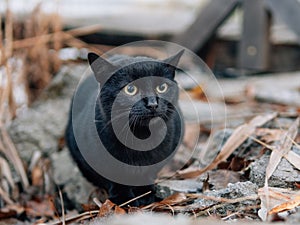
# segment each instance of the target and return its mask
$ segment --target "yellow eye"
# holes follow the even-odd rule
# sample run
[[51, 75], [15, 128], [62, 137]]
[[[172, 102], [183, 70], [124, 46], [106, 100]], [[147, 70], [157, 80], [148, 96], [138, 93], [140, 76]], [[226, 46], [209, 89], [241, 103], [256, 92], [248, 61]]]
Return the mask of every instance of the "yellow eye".
[[167, 91], [168, 87], [169, 86], [165, 83], [162, 84], [157, 86], [156, 89], [158, 93], [163, 93]]
[[138, 89], [135, 85], [131, 84], [129, 84], [124, 87], [124, 92], [129, 95], [132, 96], [136, 94], [138, 90]]

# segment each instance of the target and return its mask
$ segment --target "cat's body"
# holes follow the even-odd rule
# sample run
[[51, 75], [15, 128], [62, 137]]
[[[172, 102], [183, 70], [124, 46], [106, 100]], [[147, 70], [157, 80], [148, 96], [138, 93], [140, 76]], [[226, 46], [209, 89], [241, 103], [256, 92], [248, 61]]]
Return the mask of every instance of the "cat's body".
[[[89, 59], [93, 71], [96, 77], [90, 76], [83, 82], [79, 86], [77, 91], [84, 93], [85, 101], [81, 107], [88, 107], [92, 101], [89, 95], [98, 91], [99, 87], [98, 80], [101, 84], [100, 94], [95, 105], [95, 124], [98, 136], [105, 149], [115, 158], [121, 162], [136, 167], [136, 173], [140, 172], [139, 167], [154, 165], [173, 155], [181, 139], [183, 130], [180, 112], [177, 107], [178, 97], [178, 87], [174, 81], [175, 67], [161, 62], [153, 59], [142, 57], [137, 57], [117, 56], [110, 58], [110, 63], [119, 68], [115, 74], [110, 77], [104, 85], [102, 83], [101, 74], [97, 74], [100, 68], [94, 65], [95, 60], [104, 60], [93, 54]], [[144, 171], [136, 177], [145, 177], [149, 182], [141, 186], [120, 184], [104, 177], [93, 169], [86, 161], [78, 147], [75, 136], [72, 115], [72, 106], [66, 132], [66, 140], [72, 156], [83, 174], [89, 181], [99, 187], [105, 188], [108, 192], [110, 200], [118, 204], [125, 202], [149, 191], [153, 193], [133, 202], [133, 205], [143, 205], [148, 204], [154, 201], [154, 188], [153, 184], [157, 174], [162, 167], [163, 164]], [[137, 144], [135, 148], [127, 145], [133, 141], [129, 137], [125, 144], [118, 138], [113, 126], [112, 119], [117, 123], [124, 117], [128, 118], [129, 114], [129, 125], [130, 129], [124, 131], [124, 138], [130, 132], [140, 140], [144, 140], [152, 136], [164, 137], [160, 143], [147, 151], [139, 150], [145, 147], [143, 144]], [[149, 127], [150, 120], [155, 126], [156, 130], [151, 134]], [[111, 113], [115, 103], [118, 111], [115, 115]], [[175, 61], [176, 65], [181, 55], [181, 54], [170, 59]], [[81, 116], [84, 121], [84, 116], [90, 115], [82, 112]], [[164, 120], [164, 125], [157, 119], [158, 117]], [[119, 134], [123, 135], [122, 129], [119, 129]], [[122, 67], [125, 63], [128, 66]], [[133, 177], [128, 177], [130, 181]], [[80, 117], [74, 117], [80, 120]]]

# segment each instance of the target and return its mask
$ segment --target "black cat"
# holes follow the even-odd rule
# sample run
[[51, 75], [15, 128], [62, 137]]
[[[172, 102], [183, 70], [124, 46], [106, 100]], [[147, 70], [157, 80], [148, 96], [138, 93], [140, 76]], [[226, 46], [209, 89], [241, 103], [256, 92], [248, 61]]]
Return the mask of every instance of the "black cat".
[[[73, 157], [84, 176], [95, 185], [107, 190], [110, 200], [117, 204], [123, 203], [149, 191], [153, 192], [129, 204], [137, 206], [152, 203], [155, 199], [153, 183], [159, 171], [172, 157], [175, 153], [183, 135], [183, 126], [181, 114], [178, 108], [178, 100], [179, 90], [174, 78], [177, 64], [184, 51], [178, 53], [162, 61], [146, 57], [114, 56], [106, 60], [93, 53], [89, 53], [88, 58], [91, 68], [95, 76], [88, 76], [79, 86], [73, 99], [65, 136], [67, 144]], [[129, 166], [118, 167], [105, 158], [105, 152], [109, 153], [115, 160]], [[96, 166], [108, 168], [109, 175], [100, 173]], [[93, 145], [100, 140], [102, 145]], [[95, 127], [96, 135], [91, 131]], [[126, 128], [126, 120], [128, 120], [128, 125]], [[120, 135], [125, 141], [120, 140]]]

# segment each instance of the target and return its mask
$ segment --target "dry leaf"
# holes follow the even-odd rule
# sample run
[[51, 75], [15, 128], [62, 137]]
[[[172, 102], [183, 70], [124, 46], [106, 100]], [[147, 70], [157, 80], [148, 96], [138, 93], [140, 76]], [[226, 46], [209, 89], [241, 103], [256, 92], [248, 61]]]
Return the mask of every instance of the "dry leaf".
[[175, 205], [186, 201], [187, 199], [187, 197], [185, 193], [175, 193], [171, 195], [159, 202], [155, 202], [149, 205], [143, 207], [142, 209], [147, 209], [152, 208], [152, 211], [155, 207], [156, 209], [165, 208], [166, 205], [169, 209], [172, 205]]
[[262, 115], [257, 116], [250, 121], [250, 122], [242, 125], [236, 128], [232, 134], [226, 142], [220, 152], [210, 165], [202, 169], [198, 169], [190, 171], [184, 171], [186, 170], [180, 171], [178, 173], [178, 177], [186, 179], [189, 178], [193, 178], [197, 177], [203, 173], [216, 167], [221, 162], [226, 160], [244, 141], [255, 132], [256, 127], [262, 126], [262, 125], [276, 117], [277, 113], [272, 113], [268, 114]]
[[177, 204], [187, 199], [186, 195], [183, 193], [176, 193], [166, 198], [159, 202], [161, 204], [172, 205]]
[[[297, 206], [297, 203], [299, 205], [300, 198], [299, 197], [300, 195], [299, 191], [295, 191], [287, 189], [280, 188], [268, 187], [265, 191], [266, 187], [258, 189], [258, 194], [261, 200], [261, 208], [258, 213], [258, 214], [263, 221], [267, 220], [267, 215], [269, 215], [288, 210], [292, 209]], [[271, 210], [269, 211], [268, 212], [267, 206], [268, 205]]]
[[214, 189], [218, 190], [224, 188], [226, 188], [229, 183], [236, 183], [240, 181], [240, 175], [238, 172], [227, 170], [222, 170], [218, 169], [217, 171], [212, 171], [208, 172], [209, 174], [209, 184], [213, 185], [214, 187]]
[[297, 156], [294, 152], [292, 154], [290, 150], [293, 144], [293, 141], [297, 135], [298, 131], [299, 123], [299, 118], [297, 118], [291, 125], [289, 128], [281, 138], [278, 145], [276, 146], [271, 146], [272, 152], [266, 169], [265, 184], [264, 188], [262, 189], [264, 193], [264, 201], [262, 200], [261, 208], [258, 213], [258, 214], [263, 221], [267, 220], [268, 212], [269, 209], [273, 207], [271, 202], [268, 184], [268, 180], [272, 175], [276, 169], [282, 158], [283, 157], [284, 157], [296, 164], [299, 163], [294, 161], [298, 157], [288, 159], [288, 157], [291, 157], [292, 155]]
[[200, 86], [202, 85], [199, 85], [195, 87], [189, 91], [188, 92], [190, 95], [191, 96], [195, 99], [201, 100], [203, 101], [207, 101], [207, 99], [204, 91], [202, 87]]
[[258, 138], [262, 141], [269, 144], [280, 139], [284, 133], [285, 132], [279, 129], [260, 128], [257, 128], [255, 132], [256, 136], [260, 137], [262, 138]]
[[299, 155], [292, 151], [289, 151], [287, 155], [284, 156], [289, 162], [299, 170], [300, 170], [300, 155]]
[[42, 186], [43, 184], [43, 172], [42, 168], [40, 168], [37, 164], [37, 166], [33, 168], [32, 173], [32, 185], [35, 186]]
[[112, 209], [115, 208], [113, 207], [117, 205], [113, 203], [108, 199], [103, 203], [103, 204], [100, 209], [99, 212], [98, 216], [101, 217], [103, 217], [113, 213]]
[[0, 220], [4, 219], [9, 218], [15, 217], [17, 214], [17, 212], [13, 210], [5, 208], [1, 208], [0, 211]]
[[1, 176], [6, 178], [9, 184], [13, 189], [15, 187], [14, 183], [10, 168], [8, 163], [4, 158], [0, 157], [0, 172]]
[[45, 199], [39, 202], [37, 201], [27, 201], [26, 203], [25, 210], [27, 215], [33, 217], [40, 217], [45, 216], [50, 217], [54, 217], [54, 211], [52, 210], [52, 206], [48, 199]]
[[293, 142], [292, 142], [295, 138], [298, 132], [299, 121], [298, 117], [293, 124], [292, 124], [288, 130], [281, 138], [278, 146], [273, 147], [273, 150], [270, 157], [269, 163], [266, 169], [266, 182], [272, 175], [276, 169], [281, 160], [282, 157], [287, 155], [289, 152], [293, 144]]
[[114, 214], [121, 215], [126, 214], [126, 211], [122, 208], [116, 205], [114, 208]]
[[81, 204], [81, 206], [83, 209], [83, 211], [91, 211], [99, 209], [99, 207], [97, 205], [93, 204]]
[[269, 211], [269, 215], [285, 211], [293, 209], [298, 206], [300, 205], [300, 195], [297, 196], [293, 199], [289, 201], [283, 203], [273, 208]]

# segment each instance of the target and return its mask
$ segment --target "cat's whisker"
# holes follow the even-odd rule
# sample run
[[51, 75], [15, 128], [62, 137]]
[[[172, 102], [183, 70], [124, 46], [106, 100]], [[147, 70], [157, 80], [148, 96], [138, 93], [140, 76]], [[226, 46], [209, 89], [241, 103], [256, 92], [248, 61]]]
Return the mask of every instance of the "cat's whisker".
[[[138, 117], [136, 116], [134, 116], [133, 119], [133, 132], [135, 132], [136, 125], [138, 121]], [[131, 140], [132, 142], [134, 141], [132, 140]], [[133, 140], [133, 135], [132, 138]]]
[[[106, 129], [108, 125], [112, 124], [114, 121], [118, 120], [123, 117], [129, 115], [128, 112], [126, 112], [119, 114], [120, 115], [114, 117], [114, 118], [110, 120], [105, 124], [104, 123], [104, 127], [101, 129], [100, 133], [105, 129]], [[96, 118], [94, 121], [95, 123], [99, 122], [103, 122], [100, 120], [96, 120]]]

